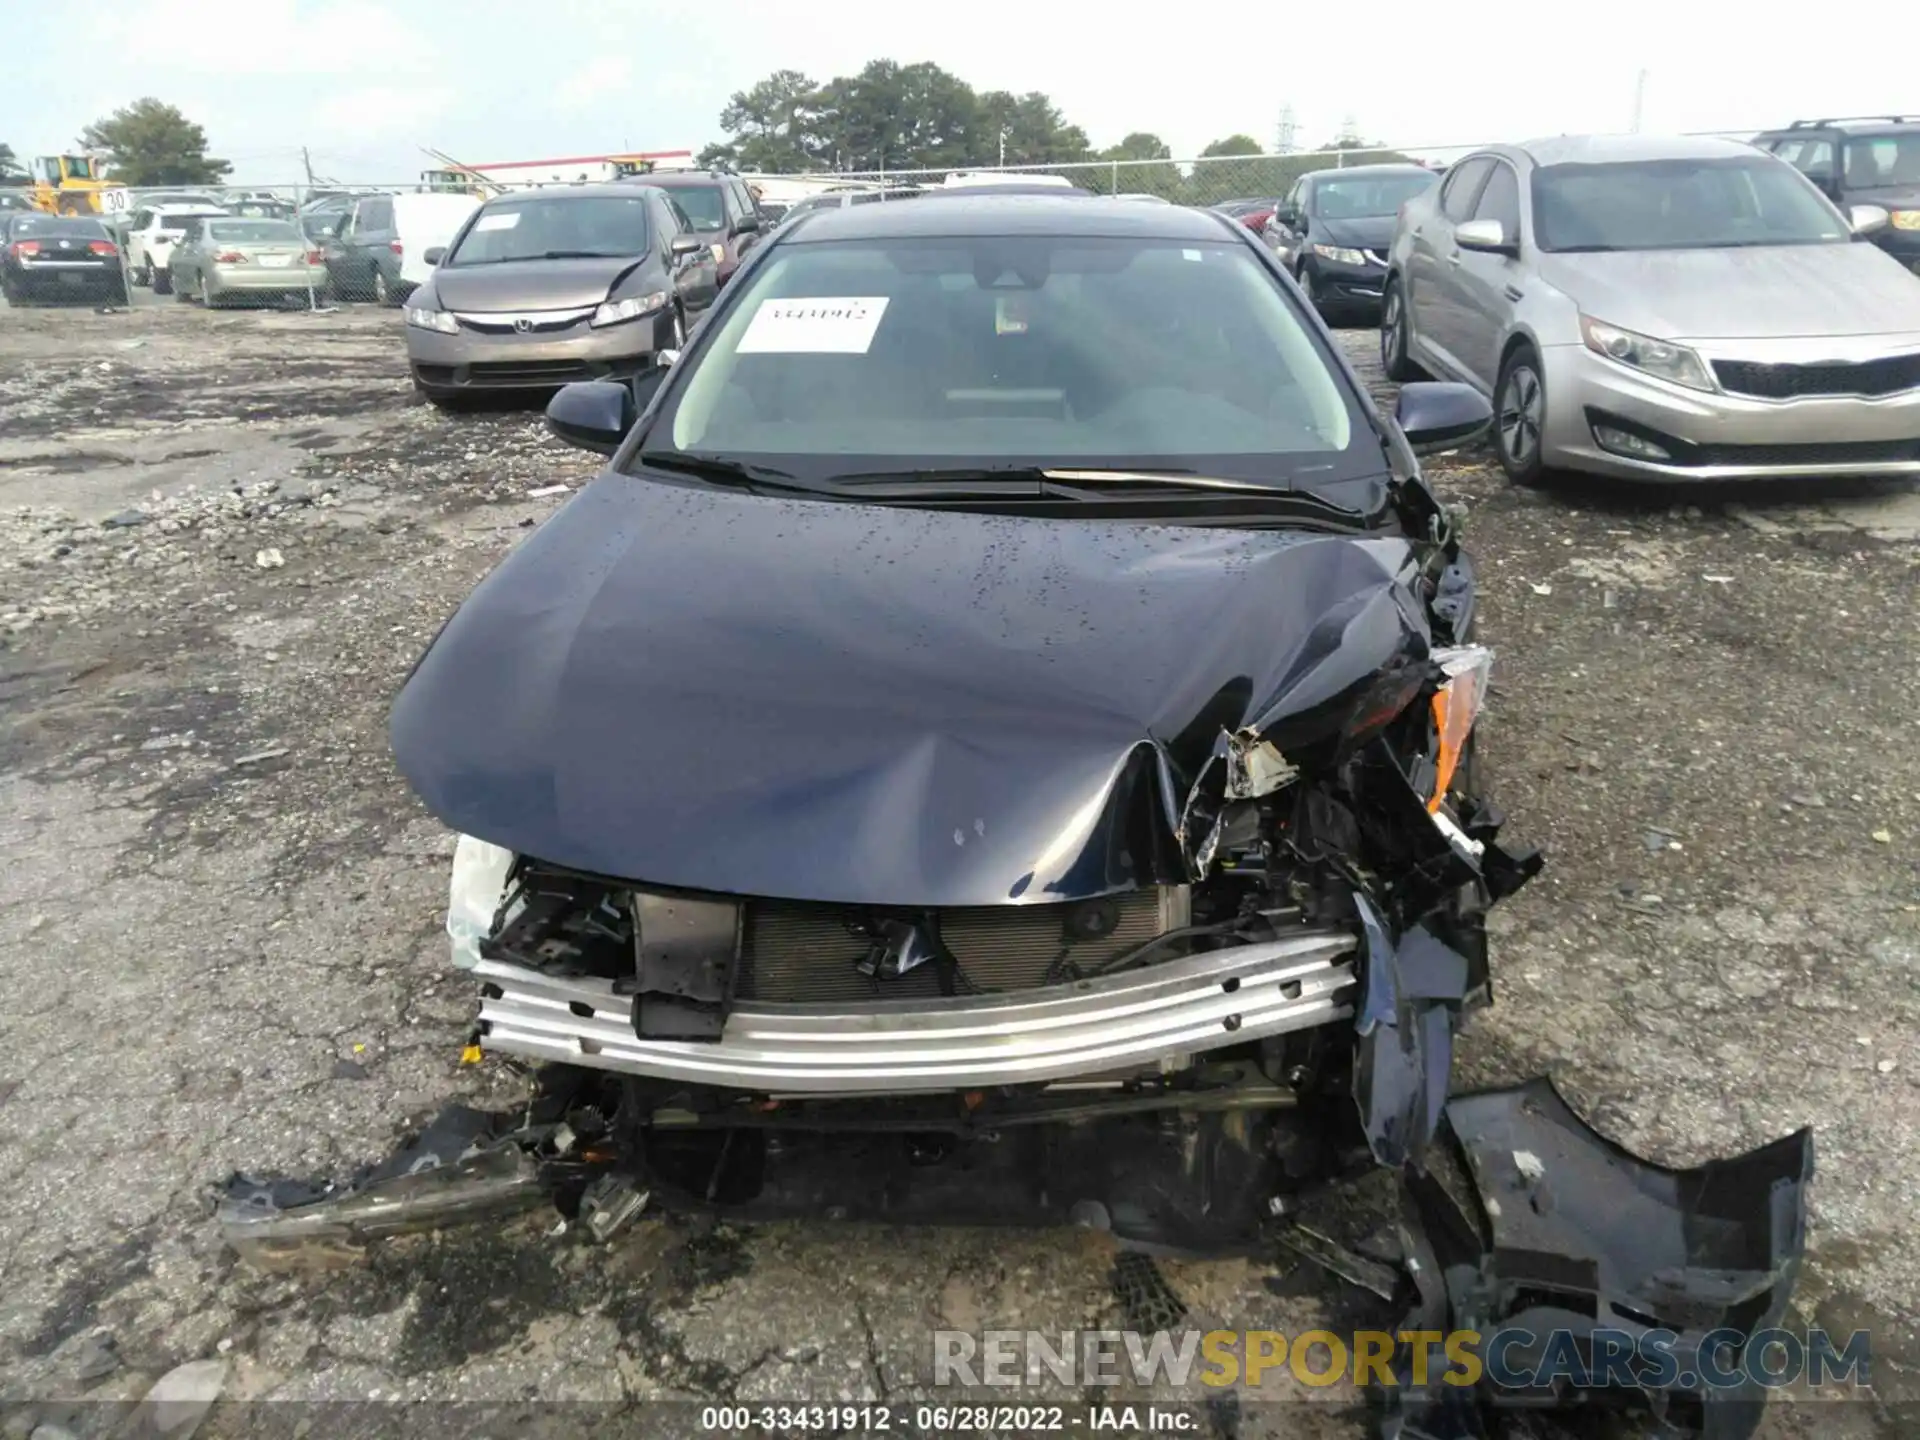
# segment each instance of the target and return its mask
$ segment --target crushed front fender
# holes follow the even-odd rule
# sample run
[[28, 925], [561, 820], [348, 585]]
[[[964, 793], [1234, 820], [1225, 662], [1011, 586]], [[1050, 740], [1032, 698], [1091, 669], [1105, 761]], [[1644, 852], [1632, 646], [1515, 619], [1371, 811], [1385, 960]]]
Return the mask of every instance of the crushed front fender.
[[[1517, 1086], [1456, 1097], [1445, 1104], [1445, 1130], [1471, 1178], [1478, 1213], [1470, 1213], [1434, 1173], [1409, 1170], [1406, 1180], [1422, 1254], [1440, 1277], [1414, 1275], [1422, 1297], [1405, 1328], [1477, 1331], [1487, 1371], [1469, 1394], [1456, 1383], [1414, 1386], [1410, 1354], [1402, 1354], [1401, 1384], [1384, 1393], [1382, 1434], [1389, 1440], [1456, 1440], [1483, 1435], [1490, 1415], [1502, 1409], [1572, 1404], [1621, 1406], [1645, 1412], [1678, 1438], [1745, 1440], [1759, 1424], [1766, 1391], [1737, 1373], [1740, 1342], [1781, 1322], [1805, 1251], [1807, 1190], [1813, 1173], [1813, 1133], [1806, 1128], [1736, 1157], [1673, 1170], [1639, 1158], [1587, 1126], [1544, 1077]], [[1729, 1376], [1726, 1385], [1708, 1384], [1709, 1374]]]

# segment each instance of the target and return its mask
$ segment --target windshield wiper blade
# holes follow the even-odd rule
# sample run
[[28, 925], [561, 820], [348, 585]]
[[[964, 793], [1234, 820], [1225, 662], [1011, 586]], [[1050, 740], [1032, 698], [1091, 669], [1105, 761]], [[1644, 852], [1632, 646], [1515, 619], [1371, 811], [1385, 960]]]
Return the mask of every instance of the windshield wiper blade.
[[646, 467], [689, 475], [718, 484], [729, 485], [759, 493], [798, 493], [850, 498], [847, 491], [829, 482], [807, 480], [778, 469], [723, 457], [679, 452], [643, 452], [637, 458]]
[[1001, 493], [1027, 485], [1033, 493], [1058, 493], [1063, 486], [1085, 491], [1108, 487], [1132, 487], [1233, 492], [1266, 495], [1280, 493], [1286, 488], [1252, 481], [1201, 476], [1184, 469], [1148, 470], [1079, 469], [1016, 464], [1000, 466], [932, 467], [840, 474], [835, 483], [896, 493], [933, 493], [950, 487], [976, 484], [991, 488], [980, 493]]

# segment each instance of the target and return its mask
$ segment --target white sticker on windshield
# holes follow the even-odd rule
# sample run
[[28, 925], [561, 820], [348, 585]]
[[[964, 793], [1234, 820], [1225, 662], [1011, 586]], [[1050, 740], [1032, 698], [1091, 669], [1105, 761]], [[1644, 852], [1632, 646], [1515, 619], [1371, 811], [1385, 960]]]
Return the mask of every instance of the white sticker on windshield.
[[1201, 251], [1196, 249], [1183, 249], [1182, 254], [1184, 260], [1193, 262], [1197, 262], [1201, 261], [1203, 257]]
[[482, 215], [475, 221], [475, 231], [491, 231], [511, 229], [517, 226], [521, 217], [521, 212], [512, 211]]
[[736, 348], [738, 353], [818, 353], [863, 354], [868, 351], [889, 301], [887, 297], [811, 297], [795, 299], [770, 299], [762, 302]]

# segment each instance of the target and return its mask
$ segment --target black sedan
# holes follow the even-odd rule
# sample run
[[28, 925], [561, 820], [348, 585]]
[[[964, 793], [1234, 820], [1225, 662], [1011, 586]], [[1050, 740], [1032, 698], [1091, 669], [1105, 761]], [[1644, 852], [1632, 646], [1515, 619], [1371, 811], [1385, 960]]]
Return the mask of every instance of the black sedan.
[[1400, 206], [1438, 182], [1438, 173], [1414, 164], [1382, 164], [1317, 171], [1302, 175], [1269, 222], [1268, 237], [1313, 304], [1327, 320], [1378, 322], [1387, 258]]
[[35, 213], [10, 215], [3, 226], [4, 244], [0, 249], [0, 292], [11, 305], [37, 300], [64, 300], [126, 304], [127, 292], [120, 250], [104, 226], [95, 219]]

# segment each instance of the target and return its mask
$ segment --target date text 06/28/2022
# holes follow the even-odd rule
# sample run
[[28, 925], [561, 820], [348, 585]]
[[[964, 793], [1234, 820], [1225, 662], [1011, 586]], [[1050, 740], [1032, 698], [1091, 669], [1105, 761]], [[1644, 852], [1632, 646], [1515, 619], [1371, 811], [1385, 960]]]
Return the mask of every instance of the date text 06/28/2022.
[[701, 1408], [700, 1428], [722, 1435], [826, 1433], [836, 1434], [896, 1432], [921, 1435], [992, 1433], [1043, 1434], [1047, 1433], [1198, 1434], [1205, 1424], [1202, 1407], [1171, 1404], [1125, 1404], [1107, 1405], [928, 1403], [910, 1405], [883, 1403], [845, 1404], [720, 1404]]

